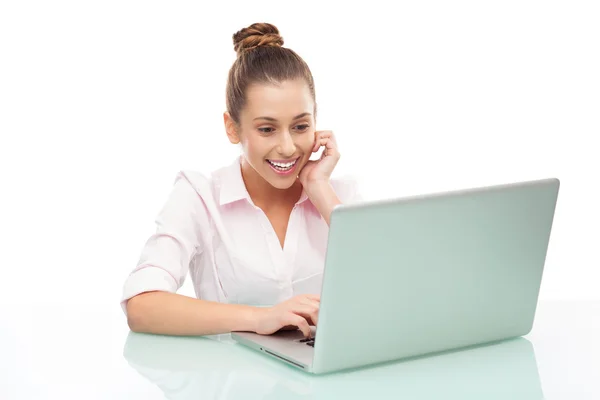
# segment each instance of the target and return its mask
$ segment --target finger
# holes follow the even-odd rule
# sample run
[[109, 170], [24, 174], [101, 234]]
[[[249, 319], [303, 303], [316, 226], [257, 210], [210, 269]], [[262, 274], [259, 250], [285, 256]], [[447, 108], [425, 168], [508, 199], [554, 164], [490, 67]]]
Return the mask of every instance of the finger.
[[332, 131], [319, 131], [319, 135], [318, 133], [317, 139], [329, 139], [333, 140], [334, 143], [336, 143], [335, 137]]
[[325, 139], [329, 138], [333, 135], [331, 131], [315, 131], [315, 141], [312, 152], [313, 151], [314, 152], [318, 151], [321, 146], [323, 146], [322, 142], [324, 138]]
[[304, 296], [310, 299], [315, 300], [320, 302], [320, 295], [318, 294], [307, 294]]
[[329, 137], [333, 136], [333, 132], [330, 130], [323, 130], [321, 131], [317, 131], [320, 137]]
[[314, 148], [313, 146], [312, 152], [317, 152], [320, 148], [320, 147], [324, 146], [326, 147], [329, 140], [330, 142], [330, 138], [319, 138], [315, 143]]
[[311, 330], [309, 325], [305, 318], [302, 317], [298, 315], [291, 313], [289, 315], [286, 323], [289, 324], [297, 326], [303, 333], [306, 338], [307, 336], [307, 338], [311, 336]]
[[321, 304], [317, 301], [309, 298], [304, 298], [306, 299], [301, 300], [301, 304], [302, 304], [317, 308], [318, 309], [320, 305]]
[[316, 300], [307, 297], [300, 300], [301, 305], [302, 304], [310, 306], [315, 308], [318, 309], [320, 305], [320, 302]]
[[286, 325], [279, 330], [282, 331], [286, 331], [297, 330], [298, 328], [297, 326], [293, 325]]
[[337, 147], [335, 143], [330, 138], [328, 139], [324, 139], [322, 146], [325, 146], [325, 149], [322, 155], [327, 156], [335, 156], [337, 153]]
[[301, 313], [298, 314], [306, 318], [311, 324], [316, 326], [318, 324], [319, 314], [319, 308], [317, 307], [311, 307], [312, 311], [304, 313], [305, 312]]
[[308, 321], [312, 323], [312, 325], [316, 325], [318, 321], [318, 316], [319, 308], [314, 306], [306, 305], [299, 305], [290, 310], [294, 313], [304, 318]]
[[319, 306], [318, 305], [304, 304], [294, 304], [290, 309], [290, 311], [295, 313], [296, 314], [300, 315], [309, 316], [314, 312], [319, 310]]
[[317, 152], [320, 146], [320, 137], [317, 136], [315, 139], [314, 146], [313, 144], [312, 152]]
[[337, 142], [336, 137], [333, 133], [334, 132], [330, 132], [329, 138], [331, 139], [333, 143], [337, 146]]

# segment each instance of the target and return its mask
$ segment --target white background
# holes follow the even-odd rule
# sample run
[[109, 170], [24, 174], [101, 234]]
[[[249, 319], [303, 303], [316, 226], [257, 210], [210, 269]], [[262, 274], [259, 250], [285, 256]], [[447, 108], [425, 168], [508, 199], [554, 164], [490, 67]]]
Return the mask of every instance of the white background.
[[[562, 180], [540, 298], [545, 299], [598, 299], [600, 202], [598, 187], [600, 114], [600, 15], [597, 1], [407, 2], [391, 6], [392, 2], [216, 2], [208, 6], [200, 2], [112, 1], [1, 1], [0, 6], [0, 218], [0, 302], [6, 305], [15, 302], [97, 302], [117, 307], [125, 277], [135, 265], [144, 242], [154, 229], [154, 218], [169, 193], [177, 170], [191, 168], [206, 172], [230, 162], [240, 151], [226, 140], [222, 119], [227, 71], [234, 60], [232, 33], [254, 22], [271, 22], [279, 28], [286, 45], [306, 59], [315, 77], [319, 117], [316, 128], [335, 131], [343, 154], [337, 172], [358, 175], [365, 197], [374, 199], [550, 177]], [[192, 293], [187, 280], [182, 293]]]

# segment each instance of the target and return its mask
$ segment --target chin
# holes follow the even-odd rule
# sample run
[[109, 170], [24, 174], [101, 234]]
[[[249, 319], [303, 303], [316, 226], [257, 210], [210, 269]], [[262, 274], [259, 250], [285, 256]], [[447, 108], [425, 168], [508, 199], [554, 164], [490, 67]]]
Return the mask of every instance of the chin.
[[[268, 179], [263, 176], [264, 179], [272, 186], [277, 189], [284, 190], [291, 189], [289, 188], [293, 187], [297, 180], [296, 176], [276, 179], [278, 178], [276, 176], [274, 180], [272, 176], [271, 177], [270, 175]], [[267, 171], [267, 174], [270, 174], [270, 171]]]
[[292, 169], [288, 174], [275, 172], [271, 166], [265, 161], [263, 170], [262, 177], [272, 186], [277, 189], [284, 190], [288, 189], [294, 186], [297, 181], [298, 172], [304, 164], [299, 161], [297, 166]]
[[292, 188], [296, 180], [294, 179], [287, 183], [281, 182], [277, 182], [269, 181], [269, 182], [274, 188], [282, 190], [286, 190]]

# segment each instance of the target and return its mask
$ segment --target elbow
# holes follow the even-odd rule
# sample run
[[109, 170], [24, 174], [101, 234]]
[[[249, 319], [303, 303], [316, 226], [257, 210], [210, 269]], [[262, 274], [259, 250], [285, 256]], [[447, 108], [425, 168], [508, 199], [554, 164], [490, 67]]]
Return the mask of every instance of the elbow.
[[144, 332], [139, 321], [139, 318], [136, 316], [128, 315], [127, 318], [127, 322], [129, 329], [133, 332], [139, 333], [143, 333]]
[[128, 300], [126, 305], [127, 313], [127, 323], [130, 330], [137, 333], [144, 333], [146, 332], [144, 319], [145, 321], [143, 302], [143, 296], [137, 295]]

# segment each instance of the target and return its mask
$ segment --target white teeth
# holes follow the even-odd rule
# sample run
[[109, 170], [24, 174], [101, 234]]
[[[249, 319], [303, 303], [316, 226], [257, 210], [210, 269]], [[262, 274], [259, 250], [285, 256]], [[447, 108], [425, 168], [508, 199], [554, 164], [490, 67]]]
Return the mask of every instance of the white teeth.
[[295, 165], [296, 161], [289, 163], [278, 163], [268, 160], [272, 165], [276, 166], [281, 168], [288, 169]]

